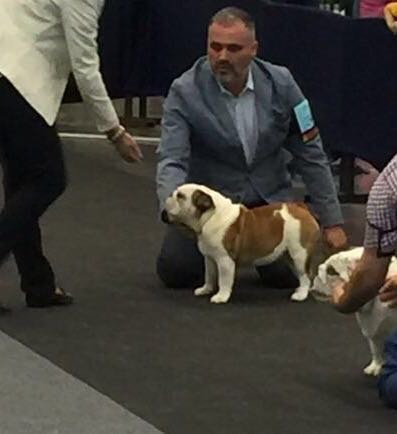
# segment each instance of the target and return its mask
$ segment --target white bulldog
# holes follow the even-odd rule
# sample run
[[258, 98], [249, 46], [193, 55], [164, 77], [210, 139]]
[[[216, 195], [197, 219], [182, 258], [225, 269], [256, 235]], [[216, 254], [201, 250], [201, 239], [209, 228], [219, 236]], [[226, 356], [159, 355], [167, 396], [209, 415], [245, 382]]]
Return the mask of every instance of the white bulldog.
[[[356, 314], [356, 317], [362, 333], [367, 338], [369, 345], [372, 358], [371, 362], [364, 370], [364, 374], [376, 376], [380, 373], [383, 363], [384, 342], [390, 333], [397, 328], [397, 309], [389, 308], [387, 304], [382, 302], [377, 297], [364, 305]], [[314, 280], [311, 290], [315, 298], [324, 301], [329, 301], [333, 284], [338, 280], [347, 281], [358, 260], [362, 257], [363, 247], [358, 247], [351, 250], [340, 252], [331, 256], [323, 263], [319, 266], [317, 275]], [[394, 257], [389, 268], [388, 275], [397, 274], [397, 261]]]
[[198, 247], [205, 259], [205, 284], [194, 291], [195, 296], [215, 293], [211, 298], [212, 303], [226, 303], [230, 298], [235, 277], [236, 265], [252, 263], [256, 265], [268, 264], [279, 258], [283, 253], [288, 252], [295, 266], [300, 285], [291, 296], [292, 300], [301, 301], [307, 298], [311, 283], [308, 273], [308, 260], [320, 236], [320, 230], [316, 221], [304, 204], [293, 203], [275, 204], [258, 207], [250, 210], [241, 204], [236, 204], [221, 194], [203, 185], [185, 184], [175, 190], [165, 203], [165, 209], [169, 222], [182, 225], [194, 231], [197, 237]]

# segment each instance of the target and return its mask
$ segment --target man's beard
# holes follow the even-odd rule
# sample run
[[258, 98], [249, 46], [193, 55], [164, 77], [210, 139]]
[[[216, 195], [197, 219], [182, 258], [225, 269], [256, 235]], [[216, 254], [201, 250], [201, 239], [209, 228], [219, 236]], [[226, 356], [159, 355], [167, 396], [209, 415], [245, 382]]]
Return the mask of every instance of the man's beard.
[[222, 84], [226, 84], [226, 85], [233, 81], [237, 76], [236, 72], [233, 67], [229, 64], [224, 64], [223, 67], [217, 67], [214, 72], [216, 77], [220, 82]]

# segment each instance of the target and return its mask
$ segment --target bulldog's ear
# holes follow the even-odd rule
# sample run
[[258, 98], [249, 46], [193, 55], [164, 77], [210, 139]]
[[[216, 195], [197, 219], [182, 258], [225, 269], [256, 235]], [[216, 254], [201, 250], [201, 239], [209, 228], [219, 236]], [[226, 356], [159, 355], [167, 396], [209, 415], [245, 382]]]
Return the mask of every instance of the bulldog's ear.
[[192, 203], [196, 208], [199, 212], [203, 213], [211, 209], [215, 209], [215, 205], [211, 196], [201, 190], [195, 190], [192, 196]]

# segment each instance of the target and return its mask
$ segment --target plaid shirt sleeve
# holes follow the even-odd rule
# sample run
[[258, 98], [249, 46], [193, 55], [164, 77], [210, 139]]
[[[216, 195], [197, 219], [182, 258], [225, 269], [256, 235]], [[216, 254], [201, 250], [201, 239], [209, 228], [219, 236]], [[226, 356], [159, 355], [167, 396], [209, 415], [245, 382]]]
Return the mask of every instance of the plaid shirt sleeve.
[[374, 247], [378, 248], [378, 254], [383, 255], [391, 255], [395, 253], [397, 249], [397, 154], [378, 177], [371, 190], [368, 200], [366, 214], [367, 220], [364, 247]]

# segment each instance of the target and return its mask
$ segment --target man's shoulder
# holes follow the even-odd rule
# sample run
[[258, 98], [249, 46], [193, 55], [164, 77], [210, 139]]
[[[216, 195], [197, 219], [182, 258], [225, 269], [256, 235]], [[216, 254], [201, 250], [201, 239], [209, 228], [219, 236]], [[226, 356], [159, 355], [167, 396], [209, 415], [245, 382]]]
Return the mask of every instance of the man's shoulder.
[[207, 56], [203, 56], [196, 60], [192, 66], [173, 81], [171, 87], [172, 89], [180, 91], [190, 91], [194, 88], [199, 87], [202, 80], [210, 75], [210, 68]]
[[397, 153], [390, 161], [384, 170], [382, 174], [389, 182], [394, 191], [395, 194], [397, 194]]
[[395, 207], [397, 202], [397, 153], [391, 160], [388, 164], [379, 175], [371, 189], [369, 196], [367, 205], [367, 209], [371, 206], [378, 207], [379, 203], [383, 203], [387, 200], [390, 205]]
[[276, 83], [282, 84], [286, 84], [290, 82], [292, 78], [292, 74], [286, 66], [275, 64], [268, 61], [265, 61], [259, 58], [255, 58], [253, 62], [253, 68], [258, 72], [256, 73], [262, 74], [272, 79]]

